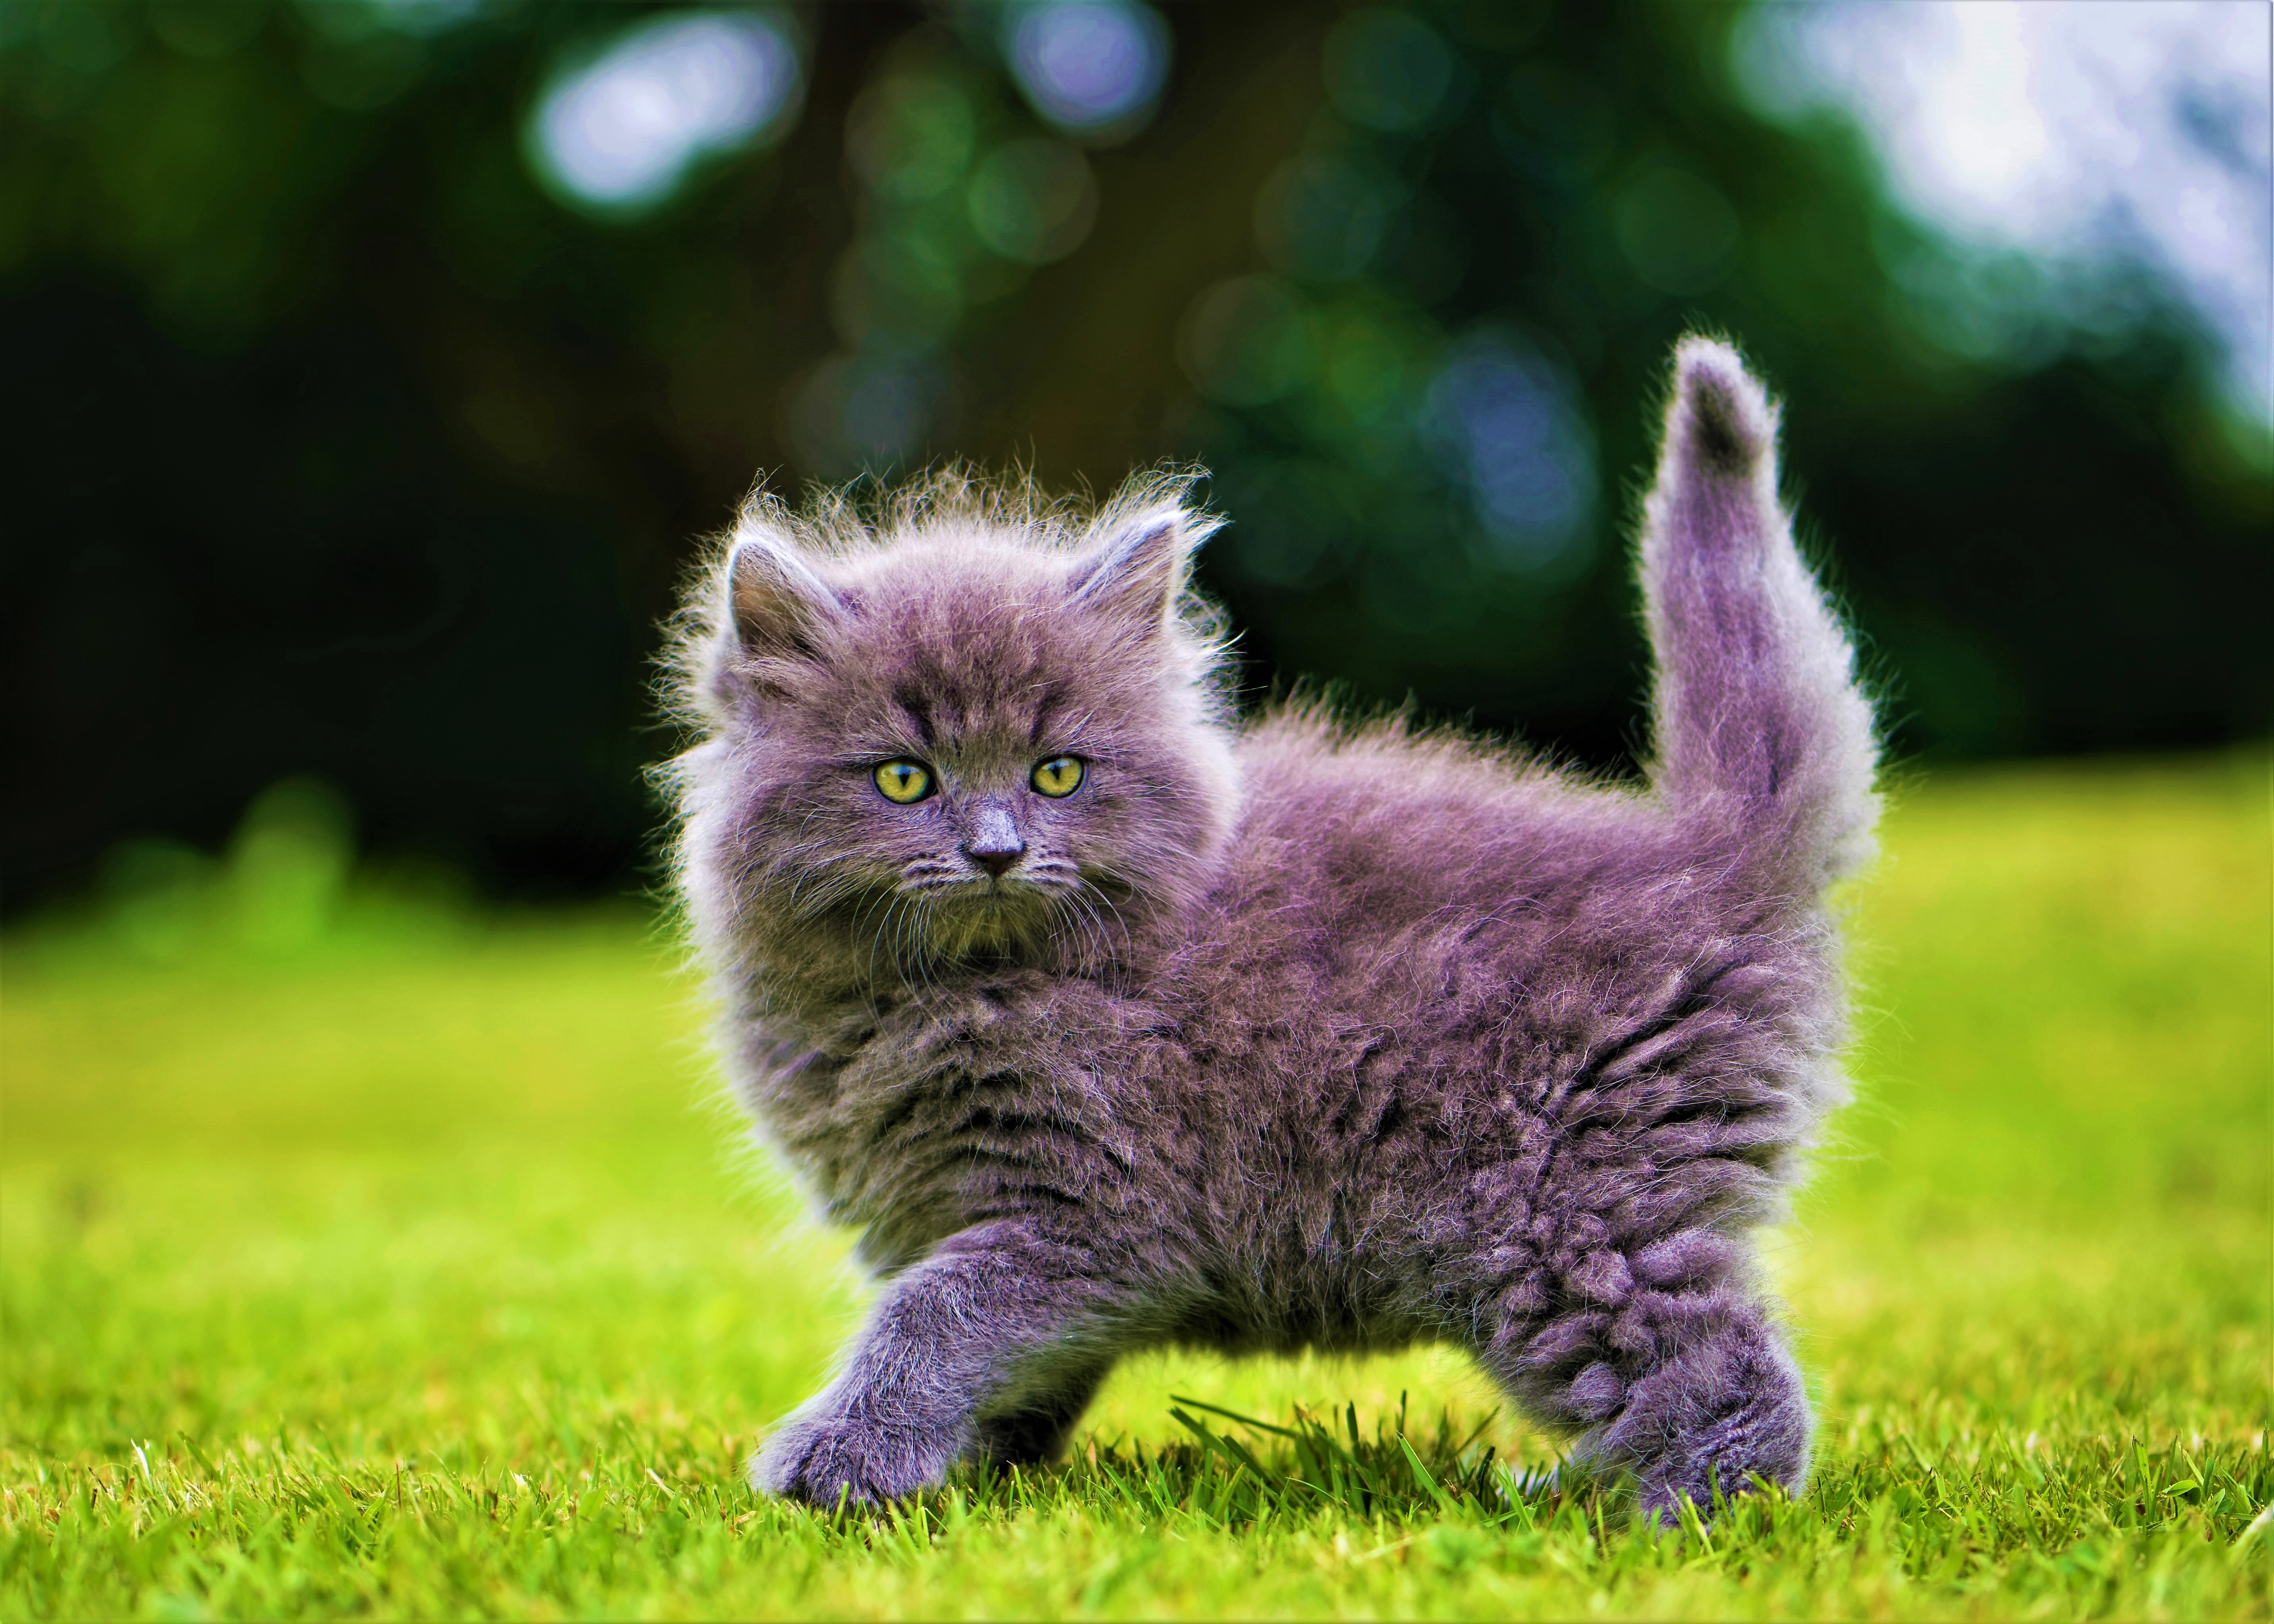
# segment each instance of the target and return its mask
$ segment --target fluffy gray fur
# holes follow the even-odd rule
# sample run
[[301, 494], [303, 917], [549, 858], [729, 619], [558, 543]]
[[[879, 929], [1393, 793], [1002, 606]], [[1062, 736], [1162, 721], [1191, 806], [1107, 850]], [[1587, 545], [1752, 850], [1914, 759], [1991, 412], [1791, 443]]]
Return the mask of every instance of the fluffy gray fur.
[[[840, 500], [799, 516], [756, 498], [691, 594], [677, 695], [701, 740], [676, 763], [684, 903], [723, 1009], [722, 1049], [739, 1098], [832, 1220], [854, 1227], [883, 1291], [828, 1387], [771, 1432], [752, 1467], [760, 1488], [820, 1505], [889, 1500], [935, 1485], [959, 1458], [1047, 1459], [1122, 1354], [1168, 1341], [1231, 1350], [1389, 1350], [1424, 1338], [1460, 1343], [1532, 1419], [1571, 1433], [1581, 1459], [1634, 1473], [1646, 1513], [1764, 1481], [1803, 1486], [1811, 1423], [1802, 1380], [1748, 1252], [1841, 1086], [1842, 996], [1825, 889], [1867, 855], [1874, 816], [1874, 729], [1846, 637], [1797, 553], [1776, 492], [1775, 409], [1728, 347], [1694, 338], [1679, 347], [1639, 569], [1655, 660], [1655, 759], [1642, 786], [1585, 783], [1507, 748], [1282, 705], [1241, 724], [1224, 703], [1217, 623], [1187, 588], [1189, 556], [1212, 528], [1175, 478], [1141, 479], [1095, 514], [949, 477], [915, 487], [874, 523]], [[931, 793], [899, 805], [877, 788], [881, 766], [912, 763]], [[1081, 764], [1074, 793], [1045, 795], [1032, 775], [1061, 756]]]

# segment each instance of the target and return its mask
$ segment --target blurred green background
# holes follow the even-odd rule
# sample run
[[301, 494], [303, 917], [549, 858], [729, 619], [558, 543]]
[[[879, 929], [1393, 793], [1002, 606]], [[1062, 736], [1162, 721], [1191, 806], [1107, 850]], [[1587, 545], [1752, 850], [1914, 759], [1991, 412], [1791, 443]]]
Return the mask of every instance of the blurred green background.
[[[528, 0], [0, 0], [0, 437], [13, 478], [0, 537], [0, 1614], [1130, 1614], [2266, 1617], [2269, 1393], [2269, 439], [2268, 9], [2250, 3], [1140, 4], [617, 6]], [[1251, 694], [1310, 674], [1615, 769], [1637, 748], [1645, 665], [1625, 551], [1668, 347], [1700, 324], [1736, 336], [1788, 400], [1787, 470], [1808, 540], [1854, 617], [1894, 745], [1886, 858], [1845, 896], [1858, 992], [1857, 1101], [1771, 1254], [1825, 1417], [1812, 1495], [1717, 1554], [1569, 1527], [1466, 1545], [1329, 1506], [1217, 1522], [1203, 1494], [1140, 1505], [1117, 1458], [959, 1493], [955, 1528], [902, 1555], [748, 1496], [736, 1462], [819, 1378], [864, 1294], [715, 1096], [696, 979], [643, 896], [659, 881], [652, 657], [687, 561], [750, 485], [877, 479], [954, 455], [1098, 491], [1161, 459], [1203, 461], [1228, 526], [1201, 567], [1236, 620]], [[1459, 1357], [1427, 1350], [1367, 1363], [1143, 1358], [1115, 1377], [1085, 1435], [1173, 1455], [1172, 1391], [1281, 1416], [1294, 1403], [1487, 1425], [1493, 1400]], [[1541, 1465], [1554, 1441], [1501, 1416], [1490, 1447]]]
[[629, 7], [508, 0], [8, 0], [0, 5], [0, 434], [14, 472], [4, 546], [5, 905], [16, 913], [96, 883], [161, 902], [277, 781], [419, 883], [517, 895], [618, 895], [653, 879], [651, 653], [696, 537], [721, 526], [756, 474], [781, 492], [959, 455], [1098, 489], [1159, 458], [1204, 460], [1231, 528], [1208, 552], [1204, 583], [1232, 607], [1254, 689], [1305, 673], [1503, 727], [1588, 763], [1618, 763], [1636, 742], [1643, 663], [1623, 548], [1668, 344], [1697, 323], [1738, 336], [1789, 400], [1788, 474], [1885, 691], [1898, 750], [1927, 760], [2210, 745], [2268, 726], [2265, 13], [2253, 5], [1860, 8], [1493, 3]]
[[[1785, 1515], [1686, 1549], [1568, 1515], [1541, 1533], [1412, 1498], [1327, 1506], [1269, 1438], [1245, 1510], [1218, 1497], [1169, 1410], [1175, 1394], [1285, 1424], [1294, 1405], [1394, 1428], [1405, 1406], [1436, 1470], [1473, 1432], [1504, 1461], [1546, 1466], [1556, 1442], [1508, 1414], [1466, 1358], [1443, 1347], [1359, 1361], [1155, 1353], [1126, 1363], [1085, 1420], [1072, 1464], [1013, 1482], [968, 1473], [909, 1542], [752, 1496], [738, 1470], [758, 1435], [816, 1388], [868, 1296], [780, 1177], [751, 1177], [696, 1042], [697, 986], [635, 908], [457, 908], [350, 868], [299, 789], [264, 796], [224, 867], [130, 909], [11, 933], [0, 1035], [0, 1617], [1164, 1617], [2266, 1619], [2274, 1557], [2249, 1527], [2274, 1493], [2270, 1335], [2268, 757], [2258, 750], [2186, 759], [1946, 771], [1897, 799], [1882, 863], [1845, 895], [1859, 996], [1858, 1086], [1796, 1214], [1766, 1247], [1823, 1418], [1811, 1492]], [[1131, 1452], [1174, 1469], [1157, 1499]]]

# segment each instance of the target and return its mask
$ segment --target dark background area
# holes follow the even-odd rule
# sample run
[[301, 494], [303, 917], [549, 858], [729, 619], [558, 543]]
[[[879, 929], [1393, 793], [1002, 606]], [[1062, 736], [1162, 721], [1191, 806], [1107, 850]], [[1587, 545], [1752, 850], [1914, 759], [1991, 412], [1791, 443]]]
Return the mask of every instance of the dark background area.
[[[0, 9], [0, 429], [12, 487], [4, 531], [5, 905], [13, 912], [86, 885], [122, 838], [153, 834], [215, 846], [264, 785], [305, 771], [341, 788], [370, 848], [439, 857], [499, 894], [594, 893], [640, 884], [660, 819], [641, 768], [674, 747], [653, 719], [651, 659], [686, 561], [758, 475], [778, 490], [958, 455], [1098, 490], [1161, 458], [1202, 460], [1231, 526], [1205, 555], [1204, 584], [1231, 606], [1255, 690], [1302, 673], [1503, 729], [1586, 763], [1618, 763], [1638, 738], [1644, 665], [1624, 545], [1669, 345], [1693, 324], [1737, 336], [1788, 402], [1787, 467], [1810, 536], [1861, 632], [1903, 756], [1928, 760], [2189, 747], [2262, 735], [2269, 724], [2269, 484], [2211, 385], [2209, 341], [2150, 282], [2121, 289], [2122, 319], [2062, 327], [1985, 359], [1937, 343], [1899, 272], [1940, 250], [1882, 194], [1863, 139], [1842, 124], [1781, 127], [1748, 110], [1727, 67], [1736, 6], [1411, 4], [1394, 15], [1268, 3], [1168, 8], [1169, 71], [1149, 122], [1088, 139], [1051, 131], [1020, 96], [987, 9], [836, 4], [782, 15], [803, 43], [802, 104], [776, 139], [709, 159], [654, 208], [611, 217], [567, 206], [534, 172], [525, 131], [561, 67], [670, 7], [72, 2]], [[1070, 252], [994, 253], [961, 203], [990, 147], [1047, 139], [1082, 154], [1095, 219]]]

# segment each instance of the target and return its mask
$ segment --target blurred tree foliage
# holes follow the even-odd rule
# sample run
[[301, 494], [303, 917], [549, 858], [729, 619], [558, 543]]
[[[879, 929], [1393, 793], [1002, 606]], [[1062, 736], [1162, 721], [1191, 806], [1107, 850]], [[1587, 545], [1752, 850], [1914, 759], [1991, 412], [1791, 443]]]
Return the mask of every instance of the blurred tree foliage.
[[830, 5], [801, 11], [803, 109], [777, 144], [706, 159], [666, 204], [636, 217], [578, 212], [536, 177], [526, 132], [550, 78], [641, 19], [629, 10], [535, 0], [11, 0], [0, 24], [0, 332], [11, 383], [0, 410], [17, 493], [5, 532], [9, 903], [78, 883], [122, 836], [160, 831], [215, 845], [261, 785], [310, 771], [343, 787], [376, 843], [438, 853], [501, 889], [592, 889], [636, 874], [656, 818], [639, 767], [671, 745], [651, 724], [647, 662], [695, 537], [720, 526], [757, 470], [779, 488], [955, 453], [1098, 488], [1157, 458], [1201, 458], [1232, 525], [1206, 559], [1260, 686], [1303, 673], [1502, 726], [1587, 762], [1615, 763], [1637, 738], [1643, 659], [1623, 553], [1668, 345], [1691, 324], [1736, 335], [1791, 401], [1788, 468], [1910, 752], [1954, 756], [2154, 748], [2258, 734], [2268, 726], [2268, 490], [2263, 464], [2214, 403], [2202, 341], [2149, 288], [2127, 321], [1969, 358], [1915, 309], [1934, 240], [1880, 196], [1870, 154], [1846, 128], [1775, 129], [1742, 106], [1728, 66], [1734, 7], [1417, 0], [1394, 11], [1261, 4], [1170, 10], [1171, 70], [1150, 123], [1084, 135], [1053, 130], [1020, 97], [990, 8]]

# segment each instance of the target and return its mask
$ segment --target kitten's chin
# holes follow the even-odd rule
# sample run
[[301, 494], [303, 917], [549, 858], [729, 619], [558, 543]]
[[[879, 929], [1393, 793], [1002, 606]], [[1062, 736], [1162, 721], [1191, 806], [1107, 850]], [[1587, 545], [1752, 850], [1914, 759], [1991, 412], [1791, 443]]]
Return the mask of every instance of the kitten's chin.
[[998, 882], [975, 883], [954, 896], [937, 901], [929, 912], [924, 935], [934, 957], [949, 962], [1028, 958], [1046, 943], [1050, 934], [1051, 911], [1045, 896], [1030, 886]]

